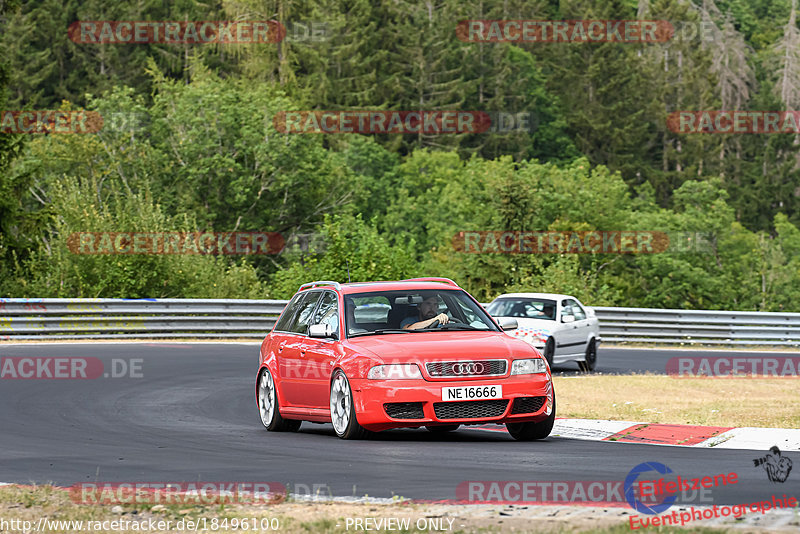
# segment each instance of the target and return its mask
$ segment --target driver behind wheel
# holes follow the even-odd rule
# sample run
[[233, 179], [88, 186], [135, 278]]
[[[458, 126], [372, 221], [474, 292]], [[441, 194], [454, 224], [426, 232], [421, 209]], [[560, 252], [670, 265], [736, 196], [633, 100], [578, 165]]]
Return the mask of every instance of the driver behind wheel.
[[431, 296], [422, 301], [418, 306], [418, 316], [410, 316], [404, 319], [401, 323], [401, 328], [407, 330], [414, 330], [427, 328], [438, 321], [441, 324], [447, 324], [450, 320], [447, 314], [443, 313], [437, 314], [439, 304], [437, 296]]

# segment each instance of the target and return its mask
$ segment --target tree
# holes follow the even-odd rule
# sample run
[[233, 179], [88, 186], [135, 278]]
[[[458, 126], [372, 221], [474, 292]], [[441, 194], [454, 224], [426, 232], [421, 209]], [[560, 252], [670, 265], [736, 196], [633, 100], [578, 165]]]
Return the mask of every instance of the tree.
[[332, 280], [344, 283], [350, 281], [356, 282], [386, 280], [397, 280], [421, 274], [418, 266], [413, 257], [414, 242], [409, 243], [404, 247], [391, 245], [379, 235], [375, 228], [364, 222], [360, 216], [354, 217], [338, 215], [330, 217], [326, 217], [321, 229], [328, 247], [325, 252], [304, 262], [296, 261], [290, 262], [287, 268], [276, 273], [271, 280], [272, 292], [279, 298], [290, 298], [301, 284], [316, 280]]

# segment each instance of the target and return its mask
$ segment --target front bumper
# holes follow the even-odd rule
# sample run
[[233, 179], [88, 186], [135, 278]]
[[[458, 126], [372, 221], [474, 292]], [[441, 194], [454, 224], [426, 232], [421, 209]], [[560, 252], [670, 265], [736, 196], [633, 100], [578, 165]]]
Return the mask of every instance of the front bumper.
[[[440, 424], [467, 424], [537, 422], [546, 419], [551, 413], [554, 394], [550, 374], [546, 373], [482, 379], [428, 381], [423, 379], [405, 380], [385, 380], [351, 379], [351, 385], [358, 422], [368, 430], [377, 431], [393, 428], [422, 426]], [[502, 400], [508, 401], [503, 409], [501, 402], [479, 405], [472, 403], [491, 402], [476, 400], [453, 402], [442, 401], [442, 387], [480, 386], [502, 385]], [[415, 406], [413, 418], [389, 416], [385, 404], [408, 403]], [[530, 406], [527, 399], [542, 397], [541, 407], [532, 412], [512, 413], [519, 410], [521, 406]], [[527, 400], [515, 402], [519, 397]], [[493, 411], [491, 415], [484, 414]]]

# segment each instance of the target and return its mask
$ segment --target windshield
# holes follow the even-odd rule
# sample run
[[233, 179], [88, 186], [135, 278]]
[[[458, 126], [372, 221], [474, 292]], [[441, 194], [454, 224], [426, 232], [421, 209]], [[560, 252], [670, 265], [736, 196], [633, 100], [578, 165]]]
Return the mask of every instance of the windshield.
[[[402, 291], [382, 291], [345, 295], [346, 328], [349, 337], [380, 334], [405, 333], [411, 334], [421, 332], [453, 330], [473, 330], [494, 331], [498, 330], [484, 310], [462, 290], [404, 290]], [[430, 320], [440, 314], [446, 314], [448, 323], [419, 328], [419, 322]], [[408, 329], [415, 325], [416, 329]]]
[[534, 298], [498, 298], [487, 307], [487, 311], [494, 317], [503, 317], [526, 318], [548, 320], [556, 321], [556, 303], [554, 300]]

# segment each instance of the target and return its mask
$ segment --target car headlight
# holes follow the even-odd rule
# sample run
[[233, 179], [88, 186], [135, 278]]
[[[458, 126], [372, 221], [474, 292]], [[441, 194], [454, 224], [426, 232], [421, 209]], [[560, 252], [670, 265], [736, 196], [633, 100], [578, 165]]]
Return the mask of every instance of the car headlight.
[[511, 375], [547, 373], [547, 367], [544, 359], [540, 358], [535, 358], [533, 359], [527, 359], [515, 360], [512, 362]]
[[370, 379], [422, 379], [422, 375], [419, 368], [416, 364], [392, 364], [388, 365], [379, 365], [371, 368], [368, 373], [367, 378]]

